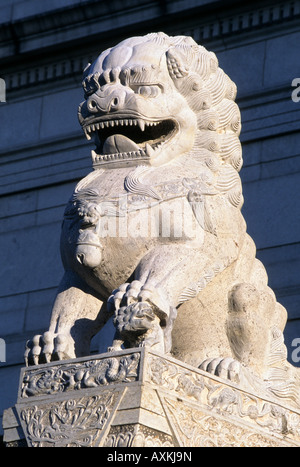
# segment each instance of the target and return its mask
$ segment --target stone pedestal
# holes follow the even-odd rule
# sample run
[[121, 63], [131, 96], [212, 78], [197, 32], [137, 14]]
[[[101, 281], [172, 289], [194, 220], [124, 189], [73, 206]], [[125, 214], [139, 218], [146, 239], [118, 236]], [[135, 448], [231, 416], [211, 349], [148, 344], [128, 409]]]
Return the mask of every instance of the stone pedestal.
[[4, 412], [4, 440], [7, 446], [56, 447], [90, 446], [95, 447], [211, 447], [300, 446], [300, 411], [279, 401], [242, 390], [237, 385], [187, 365], [182, 362], [141, 348], [25, 368], [21, 372], [17, 404]]

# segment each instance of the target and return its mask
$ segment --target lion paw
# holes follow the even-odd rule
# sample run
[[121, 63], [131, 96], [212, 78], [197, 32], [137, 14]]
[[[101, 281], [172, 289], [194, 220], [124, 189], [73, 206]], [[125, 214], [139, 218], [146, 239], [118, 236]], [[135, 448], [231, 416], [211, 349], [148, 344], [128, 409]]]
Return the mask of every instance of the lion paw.
[[117, 310], [122, 307], [126, 307], [139, 300], [139, 294], [141, 290], [143, 284], [139, 281], [136, 280], [131, 283], [125, 283], [121, 285], [118, 289], [114, 290], [112, 294], [108, 300], [108, 305], [115, 310]]
[[63, 360], [75, 358], [74, 341], [70, 335], [61, 333], [53, 333], [48, 331], [41, 335], [34, 336], [32, 340], [27, 341], [25, 353], [24, 355], [26, 366], [47, 363], [58, 360]]
[[236, 360], [230, 357], [224, 358], [210, 358], [205, 360], [199, 367], [199, 369], [206, 371], [212, 374], [220, 377], [226, 379], [228, 379], [236, 383], [240, 383], [241, 364]]
[[170, 307], [168, 302], [162, 289], [156, 287], [154, 283], [149, 280], [144, 284], [140, 280], [135, 280], [131, 283], [123, 283], [118, 289], [114, 290], [108, 301], [108, 305], [112, 311], [116, 311], [122, 307], [127, 307], [138, 302], [146, 302], [152, 306], [156, 313], [160, 318], [165, 319], [169, 315]]
[[165, 328], [167, 320], [169, 316], [170, 308], [168, 301], [165, 298], [162, 289], [155, 287], [154, 283], [149, 281], [145, 284], [135, 279], [132, 283], [124, 283], [118, 289], [114, 290], [108, 301], [108, 308], [115, 314], [114, 323], [116, 330], [113, 346], [109, 347], [109, 351], [119, 350], [123, 344], [130, 347], [140, 347], [145, 346], [152, 347], [159, 351], [163, 352], [165, 345], [163, 328]]

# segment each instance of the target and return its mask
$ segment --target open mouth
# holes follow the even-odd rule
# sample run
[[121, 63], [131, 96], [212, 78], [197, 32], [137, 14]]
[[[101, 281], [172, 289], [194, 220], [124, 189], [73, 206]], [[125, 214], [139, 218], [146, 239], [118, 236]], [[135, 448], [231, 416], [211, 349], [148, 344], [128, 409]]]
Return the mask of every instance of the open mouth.
[[113, 119], [99, 120], [83, 125], [84, 132], [88, 140], [93, 139], [96, 146], [96, 150], [92, 152], [92, 156], [94, 165], [139, 159], [144, 161], [154, 157], [156, 152], [174, 136], [177, 131], [177, 124], [175, 120], [171, 119], [167, 119], [156, 121], [152, 121], [139, 118], [118, 117]]

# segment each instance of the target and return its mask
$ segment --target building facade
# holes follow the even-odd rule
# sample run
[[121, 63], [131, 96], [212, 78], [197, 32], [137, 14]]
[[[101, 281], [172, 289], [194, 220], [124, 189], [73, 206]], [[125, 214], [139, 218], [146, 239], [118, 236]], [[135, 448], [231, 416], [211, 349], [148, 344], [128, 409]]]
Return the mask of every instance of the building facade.
[[[172, 35], [182, 34], [192, 36], [199, 44], [216, 53], [220, 65], [238, 86], [237, 100], [242, 114], [242, 140], [244, 165], [241, 173], [245, 202], [243, 209], [249, 232], [257, 245], [257, 255], [267, 269], [270, 284], [280, 302], [288, 309], [288, 320], [285, 335], [289, 361], [298, 366], [300, 342], [300, 210], [298, 204], [300, 189], [300, 73], [298, 45], [300, 38], [300, 0], [289, 1], [165, 0], [56, 0], [44, 2], [37, 0], [2, 0], [0, 7], [0, 223], [0, 413], [15, 402], [19, 376], [26, 340], [46, 330], [56, 290], [63, 272], [59, 249], [60, 230], [64, 209], [76, 183], [91, 170], [90, 145], [86, 140], [77, 121], [77, 108], [82, 99], [81, 78], [84, 67], [102, 51], [127, 37], [159, 31]], [[111, 331], [110, 324], [103, 334], [95, 337], [92, 350], [99, 353], [105, 350]]]

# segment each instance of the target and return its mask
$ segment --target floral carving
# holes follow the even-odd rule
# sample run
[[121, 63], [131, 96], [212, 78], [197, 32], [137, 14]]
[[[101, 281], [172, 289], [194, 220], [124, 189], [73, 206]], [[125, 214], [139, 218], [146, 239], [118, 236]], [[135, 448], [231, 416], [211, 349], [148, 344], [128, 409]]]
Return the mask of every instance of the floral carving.
[[69, 447], [79, 446], [82, 447], [94, 445], [107, 421], [115, 399], [115, 394], [107, 391], [106, 393], [89, 397], [83, 397], [79, 399], [70, 399], [65, 401], [39, 406], [27, 407], [21, 411], [21, 418], [25, 423], [27, 435], [32, 447], [47, 447], [51, 446], [60, 447], [60, 446]]

